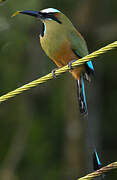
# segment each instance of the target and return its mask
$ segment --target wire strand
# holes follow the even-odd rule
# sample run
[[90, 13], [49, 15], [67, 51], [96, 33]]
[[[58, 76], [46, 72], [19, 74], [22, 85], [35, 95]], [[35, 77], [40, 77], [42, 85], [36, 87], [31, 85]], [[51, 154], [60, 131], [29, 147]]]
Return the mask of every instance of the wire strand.
[[[50, 73], [46, 75], [25, 85], [22, 86], [4, 95], [0, 96], [0, 102], [3, 102], [15, 96], [24, 92], [25, 91], [29, 90], [31, 88], [38, 86], [40, 84], [44, 83], [49, 80], [53, 79], [53, 77], [52, 73]], [[72, 67], [74, 68], [90, 60], [91, 60], [96, 57], [107, 52], [107, 51], [111, 50], [116, 47], [117, 47], [117, 41], [116, 41], [112, 43], [96, 51], [95, 51], [92, 53], [80, 59], [79, 59], [72, 63]], [[58, 76], [63, 73], [71, 69], [69, 67], [68, 65], [65, 66], [55, 71], [55, 75]]]
[[106, 166], [105, 166], [102, 168], [87, 175], [81, 178], [76, 179], [79, 180], [90, 180], [96, 178], [94, 177], [98, 177], [104, 174], [105, 173], [106, 173], [111, 170], [114, 169], [116, 169], [117, 167], [117, 162], [114, 162], [110, 164]]

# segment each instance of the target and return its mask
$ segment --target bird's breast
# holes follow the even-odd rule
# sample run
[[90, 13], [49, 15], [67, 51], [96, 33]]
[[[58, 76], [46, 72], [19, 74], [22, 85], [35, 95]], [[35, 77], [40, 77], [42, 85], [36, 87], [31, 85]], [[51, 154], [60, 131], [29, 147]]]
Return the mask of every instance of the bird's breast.
[[66, 39], [68, 38], [62, 37], [60, 36], [55, 38], [51, 36], [49, 38], [46, 34], [44, 37], [40, 37], [40, 42], [42, 47], [45, 52], [55, 63], [58, 67], [61, 67], [68, 64], [70, 60], [77, 59], [77, 57], [72, 50], [71, 46], [70, 48], [70, 42]]
[[[78, 58], [78, 57], [74, 52], [72, 49], [71, 44], [67, 37], [64, 33], [59, 33], [61, 34], [54, 32], [49, 34], [48, 35], [46, 31], [46, 33], [42, 38], [40, 35], [40, 42], [43, 49], [49, 58], [52, 59], [57, 66], [60, 67], [67, 65], [70, 61], [79, 59]], [[81, 75], [82, 74], [80, 73], [85, 71], [85, 67], [84, 65], [80, 65], [79, 67], [73, 70], [72, 71], [72, 75], [76, 78], [74, 79], [79, 79]]]

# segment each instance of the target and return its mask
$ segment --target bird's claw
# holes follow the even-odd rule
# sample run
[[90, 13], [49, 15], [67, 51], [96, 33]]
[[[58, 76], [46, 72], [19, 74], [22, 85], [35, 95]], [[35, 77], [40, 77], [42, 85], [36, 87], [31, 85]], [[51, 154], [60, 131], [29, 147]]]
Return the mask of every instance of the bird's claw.
[[72, 63], [76, 61], [77, 60], [71, 60], [68, 64], [69, 69], [72, 70], [73, 70]]
[[56, 78], [57, 77], [55, 73], [58, 68], [56, 68], [51, 71], [53, 78]]

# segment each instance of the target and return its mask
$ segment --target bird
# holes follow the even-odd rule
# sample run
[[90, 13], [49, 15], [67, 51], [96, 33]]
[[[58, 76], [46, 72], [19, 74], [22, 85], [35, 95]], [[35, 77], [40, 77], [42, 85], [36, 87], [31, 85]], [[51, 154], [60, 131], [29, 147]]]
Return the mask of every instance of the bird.
[[[17, 15], [18, 14], [23, 14], [32, 16], [37, 18], [42, 21], [42, 26], [40, 36], [40, 41], [42, 48], [50, 59], [52, 59], [57, 66], [59, 68], [60, 68], [66, 65], [69, 65], [72, 74], [75, 79], [76, 79], [77, 83], [77, 89], [79, 108], [81, 114], [86, 115], [88, 114], [86, 99], [85, 95], [84, 80], [85, 79], [90, 82], [91, 78], [90, 77], [91, 74], [94, 75], [94, 68], [91, 60], [81, 65], [74, 69], [72, 69], [72, 62], [81, 58], [89, 54], [86, 42], [83, 37], [80, 33], [75, 27], [67, 16], [57, 9], [53, 8], [47, 8], [39, 11], [31, 10], [24, 10], [15, 12], [12, 16], [13, 17]], [[93, 158], [93, 166], [94, 170], [96, 170], [102, 167], [102, 165], [99, 159], [99, 157], [95, 148], [94, 147]]]
[[47, 56], [56, 64], [58, 68], [60, 68], [68, 64], [71, 70], [70, 71], [77, 82], [77, 91], [79, 107], [80, 113], [83, 115], [87, 115], [88, 113], [86, 100], [84, 83], [84, 79], [90, 81], [90, 75], [95, 73], [94, 72], [94, 68], [91, 60], [83, 64], [78, 66], [78, 67], [73, 69], [72, 66], [72, 62], [81, 58], [89, 54], [86, 42], [83, 37], [78, 31], [67, 16], [57, 9], [53, 8], [47, 8], [39, 11], [31, 10], [26, 10], [18, 11], [11, 16], [15, 16], [20, 13], [21, 14], [29, 15], [37, 18], [42, 21], [42, 26], [40, 36], [40, 43]]

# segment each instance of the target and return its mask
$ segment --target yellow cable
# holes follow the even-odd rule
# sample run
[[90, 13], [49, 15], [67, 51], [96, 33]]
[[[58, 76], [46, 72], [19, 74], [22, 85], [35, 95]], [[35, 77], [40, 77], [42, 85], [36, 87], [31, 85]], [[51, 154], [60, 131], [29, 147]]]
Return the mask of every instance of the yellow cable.
[[[22, 93], [27, 90], [28, 90], [33, 87], [38, 86], [38, 85], [43, 83], [53, 78], [52, 73], [49, 73], [49, 74], [42, 77], [29, 83], [18, 88], [0, 97], [0, 102], [3, 102], [17, 95]], [[72, 67], [75, 67], [84, 63], [90, 60], [91, 60], [96, 57], [102, 54], [107, 52], [107, 51], [111, 50], [116, 47], [117, 47], [117, 41], [116, 41], [112, 43], [92, 53], [72, 63]], [[69, 71], [69, 66], [67, 65], [63, 67], [57, 70], [56, 69], [55, 75], [57, 76], [67, 71], [68, 69]]]
[[116, 169], [117, 167], [117, 162], [114, 162], [110, 164], [106, 166], [105, 166], [102, 168], [96, 171], [85, 176], [81, 178], [76, 179], [78, 180], [90, 180], [95, 178], [96, 177], [100, 176], [109, 171], [113, 169]]

